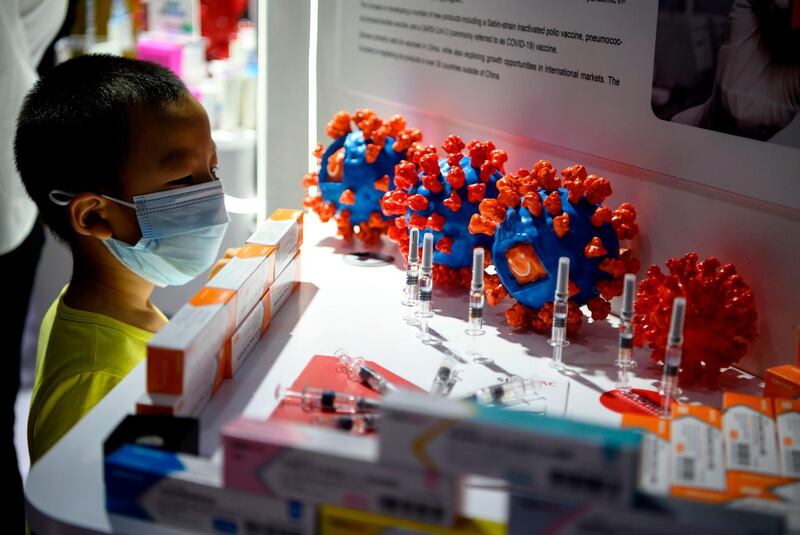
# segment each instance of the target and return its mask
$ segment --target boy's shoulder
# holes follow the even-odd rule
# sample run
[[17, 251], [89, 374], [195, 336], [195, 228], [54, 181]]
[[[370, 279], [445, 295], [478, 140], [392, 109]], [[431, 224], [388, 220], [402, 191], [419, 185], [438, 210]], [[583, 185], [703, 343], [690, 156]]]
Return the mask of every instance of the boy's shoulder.
[[41, 365], [41, 376], [56, 374], [62, 377], [89, 372], [101, 372], [123, 377], [134, 367], [145, 358], [147, 344], [154, 334], [102, 314], [71, 308], [63, 302], [63, 291], [48, 310], [40, 328], [37, 356], [37, 380], [40, 376], [39, 369]]

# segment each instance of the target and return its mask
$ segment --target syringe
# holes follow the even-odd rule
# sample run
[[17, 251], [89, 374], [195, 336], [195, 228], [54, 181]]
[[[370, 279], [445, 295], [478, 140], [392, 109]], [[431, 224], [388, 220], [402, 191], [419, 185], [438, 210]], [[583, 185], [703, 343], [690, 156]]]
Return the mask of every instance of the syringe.
[[682, 354], [683, 332], [685, 315], [686, 301], [684, 297], [676, 297], [673, 302], [673, 307], [669, 335], [665, 353], [663, 373], [659, 393], [662, 399], [662, 417], [667, 418], [671, 417], [672, 403], [674, 398], [679, 394], [678, 383], [679, 371], [681, 363]]
[[341, 373], [345, 373], [351, 381], [362, 383], [373, 390], [383, 394], [387, 392], [397, 390], [396, 386], [394, 385], [374, 369], [367, 365], [364, 359], [360, 357], [352, 357], [346, 354], [345, 350], [341, 349], [336, 351], [335, 355], [338, 359], [337, 369]]
[[425, 233], [423, 241], [423, 246], [422, 263], [420, 275], [419, 290], [419, 302], [417, 312], [417, 318], [419, 322], [419, 328], [417, 336], [424, 343], [428, 343], [433, 340], [428, 331], [428, 320], [434, 316], [432, 309], [432, 295], [433, 285], [432, 268], [433, 246], [433, 235], [430, 233]]
[[474, 248], [473, 253], [472, 278], [469, 301], [468, 320], [468, 324], [465, 331], [472, 338], [472, 349], [467, 353], [476, 361], [483, 362], [483, 358], [477, 348], [477, 337], [486, 334], [483, 325], [484, 291], [484, 248]]
[[433, 380], [431, 388], [431, 394], [438, 396], [447, 396], [451, 391], [458, 379], [458, 372], [456, 369], [456, 360], [451, 356], [446, 356], [442, 361]]
[[419, 298], [419, 230], [416, 228], [412, 228], [409, 233], [409, 248], [407, 265], [406, 270], [406, 281], [402, 301], [402, 305], [410, 307], [417, 306]]
[[479, 389], [465, 399], [484, 404], [512, 405], [539, 395], [539, 388], [542, 383], [536, 376], [525, 379], [517, 375], [513, 375], [508, 381], [485, 387]]
[[547, 341], [553, 348], [552, 360], [550, 366], [559, 370], [565, 369], [562, 360], [562, 348], [570, 343], [566, 339], [566, 330], [568, 311], [568, 284], [570, 260], [566, 257], [560, 257], [559, 262], [556, 288], [554, 298], [552, 327], [551, 338]]
[[353, 414], [349, 415], [326, 417], [318, 417], [314, 420], [320, 424], [333, 427], [340, 430], [356, 434], [364, 434], [370, 432], [377, 431], [380, 416], [376, 414]]
[[351, 394], [311, 387], [305, 387], [302, 392], [286, 390], [283, 395], [283, 399], [299, 403], [304, 411], [309, 412], [317, 410], [328, 412], [351, 413], [372, 412], [377, 411], [380, 406], [380, 401]]
[[636, 362], [632, 359], [633, 349], [633, 328], [634, 302], [636, 287], [636, 276], [630, 273], [625, 275], [624, 280], [623, 302], [620, 314], [618, 357], [615, 364], [618, 368], [618, 374], [617, 389], [623, 392], [628, 392], [631, 388], [629, 374], [629, 370], [635, 366]]

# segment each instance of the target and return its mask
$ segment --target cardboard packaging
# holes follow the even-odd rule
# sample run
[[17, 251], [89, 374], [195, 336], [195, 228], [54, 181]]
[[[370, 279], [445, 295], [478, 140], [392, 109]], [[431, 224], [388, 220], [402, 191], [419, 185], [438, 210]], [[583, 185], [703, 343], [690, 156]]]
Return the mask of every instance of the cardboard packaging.
[[276, 249], [274, 271], [277, 275], [282, 272], [300, 250], [303, 240], [303, 210], [279, 209], [270, 215], [269, 219], [261, 223], [255, 232], [248, 238], [247, 243], [251, 244], [274, 247]]
[[271, 321], [279, 312], [292, 293], [299, 285], [301, 273], [301, 254], [297, 253], [292, 262], [288, 264], [275, 280], [259, 304], [255, 307], [230, 339], [225, 343], [223, 359], [225, 363], [225, 369], [224, 374], [226, 378], [232, 378], [250, 354], [251, 351], [266, 331]]
[[236, 293], [235, 314], [235, 327], [238, 328], [256, 306], [261, 302], [262, 298], [277, 276], [281, 274], [299, 252], [302, 242], [303, 211], [280, 209], [272, 213], [268, 219], [260, 224], [257, 230], [219, 272], [205, 284], [206, 287], [231, 290]]
[[800, 478], [800, 400], [774, 399], [780, 463], [780, 474], [786, 477]]
[[726, 391], [723, 395], [723, 429], [725, 440], [726, 459], [728, 471], [737, 471], [775, 475], [779, 473], [776, 433], [774, 417], [774, 404], [772, 399], [746, 395]]
[[422, 534], [441, 535], [506, 535], [505, 525], [489, 521], [458, 518], [453, 527], [444, 527], [430, 524], [426, 524], [389, 516], [376, 514], [353, 509], [325, 505], [320, 508], [319, 535], [351, 535], [355, 534], [384, 535], [418, 535]]
[[639, 472], [639, 489], [651, 495], [665, 496], [669, 494], [671, 485], [670, 474], [670, 421], [659, 417], [627, 413], [622, 416], [622, 428], [637, 429], [643, 433], [640, 471]]
[[764, 396], [768, 397], [790, 399], [796, 399], [800, 397], [800, 367], [788, 364], [767, 369], [765, 379]]
[[[202, 358], [194, 362], [195, 369], [181, 375], [182, 385], [180, 394], [167, 394], [155, 392], [147, 392], [137, 401], [136, 412], [140, 414], [165, 414], [179, 416], [198, 416], [220, 386], [224, 378], [231, 378], [246, 359], [254, 347], [267, 330], [270, 322], [281, 309], [293, 291], [299, 284], [301, 255], [297, 254], [292, 261], [276, 279], [262, 298], [260, 305], [255, 308], [232, 336], [225, 341], [215, 352], [208, 350]], [[151, 365], [148, 361], [148, 373]]]
[[580, 503], [532, 495], [513, 494], [510, 498], [510, 508], [508, 524], [508, 535], [530, 535], [542, 533], [557, 533], [561, 535], [591, 535], [599, 533], [644, 533], [656, 535], [673, 535], [677, 533], [701, 533], [705, 535], [731, 535], [736, 534], [759, 535], [777, 535], [783, 533], [784, 522], [780, 516], [744, 511], [738, 511], [713, 505], [692, 502], [671, 498], [654, 498], [642, 501], [634, 507], [611, 508], [606, 505], [589, 502]]
[[273, 277], [282, 273], [295, 257], [302, 242], [302, 210], [276, 210], [267, 221], [263, 222], [235, 258], [230, 260], [186, 305], [180, 309], [166, 326], [153, 337], [148, 345], [147, 391], [151, 393], [180, 395], [188, 390], [192, 373], [208, 377], [210, 366], [208, 359], [216, 358], [218, 364], [213, 374], [218, 385], [225, 376], [223, 346], [261, 300], [273, 281]]
[[192, 375], [201, 375], [205, 381], [210, 377], [213, 383], [216, 376], [225, 377], [219, 367], [221, 350], [225, 341], [233, 334], [235, 326], [235, 291], [225, 290], [204, 287], [172, 317], [169, 323], [150, 340], [147, 350], [147, 392], [154, 393], [179, 395], [190, 389]]
[[428, 470], [455, 475], [472, 474], [507, 480], [514, 487], [545, 495], [561, 496], [572, 499], [578, 496], [615, 503], [629, 503], [634, 496], [640, 458], [641, 434], [631, 430], [609, 428], [590, 424], [481, 406], [467, 402], [448, 399], [433, 399], [429, 395], [399, 390], [385, 395], [381, 410], [382, 417], [379, 438], [381, 463], [406, 469]]
[[222, 429], [224, 454], [223, 473], [224, 487], [272, 497], [299, 500], [308, 504], [326, 504], [349, 507], [430, 524], [451, 525], [454, 519], [458, 495], [455, 479], [417, 470], [396, 470], [377, 462], [377, 445], [373, 437], [348, 435], [331, 429], [283, 422], [268, 422], [239, 418]]
[[301, 503], [252, 495], [223, 488], [221, 484], [219, 465], [207, 459], [131, 445], [126, 445], [105, 458], [104, 473], [107, 512], [150, 522], [178, 527], [193, 533], [217, 533], [225, 535], [236, 533], [279, 533], [303, 535], [313, 535], [315, 531], [316, 511]]
[[720, 411], [712, 407], [697, 405], [675, 404], [671, 424], [671, 466], [672, 494], [683, 497], [711, 501], [723, 501], [726, 497], [726, 479], [722, 430], [722, 415]]

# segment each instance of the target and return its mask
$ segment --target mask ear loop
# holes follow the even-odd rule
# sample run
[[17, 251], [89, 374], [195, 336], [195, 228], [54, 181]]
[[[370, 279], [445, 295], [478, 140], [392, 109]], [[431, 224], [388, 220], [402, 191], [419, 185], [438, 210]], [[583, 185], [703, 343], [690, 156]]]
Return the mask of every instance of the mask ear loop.
[[[75, 196], [77, 194], [63, 190], [55, 189], [49, 192], [48, 196], [51, 202], [60, 206], [67, 206]], [[135, 209], [135, 204], [131, 203], [102, 194], [103, 197], [112, 201], [129, 207]], [[63, 197], [65, 198], [58, 198]]]
[[[63, 190], [55, 189], [50, 191], [48, 195], [50, 201], [57, 205], [62, 206], [67, 206], [75, 194]], [[61, 196], [66, 197], [66, 199], [62, 198], [58, 198]]]

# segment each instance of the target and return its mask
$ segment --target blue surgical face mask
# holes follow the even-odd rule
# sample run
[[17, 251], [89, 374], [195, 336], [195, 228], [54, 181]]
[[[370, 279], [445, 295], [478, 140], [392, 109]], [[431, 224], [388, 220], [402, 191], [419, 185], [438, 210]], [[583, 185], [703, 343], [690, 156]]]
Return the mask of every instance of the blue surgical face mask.
[[[220, 179], [196, 185], [136, 196], [131, 203], [103, 195], [110, 200], [135, 209], [142, 236], [134, 246], [113, 238], [102, 241], [112, 254], [131, 271], [158, 286], [176, 286], [185, 284], [210, 267], [216, 259], [220, 245], [230, 220], [225, 205], [223, 185]], [[72, 198], [74, 194], [54, 189], [48, 196], [55, 204], [66, 205], [70, 202], [59, 197]]]

